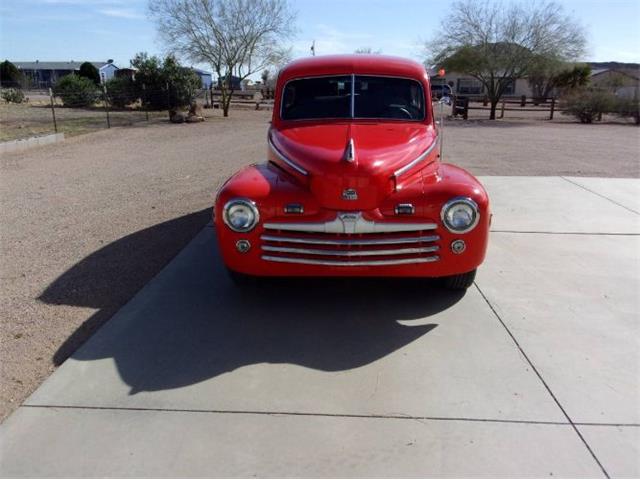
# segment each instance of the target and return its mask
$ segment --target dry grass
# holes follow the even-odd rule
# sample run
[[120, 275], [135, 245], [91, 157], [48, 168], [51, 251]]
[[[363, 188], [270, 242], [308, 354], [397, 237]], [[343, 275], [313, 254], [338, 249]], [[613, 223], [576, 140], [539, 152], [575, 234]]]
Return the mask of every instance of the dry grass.
[[[53, 133], [55, 132], [51, 107], [47, 102], [39, 101], [20, 104], [0, 104], [0, 141], [6, 141]], [[64, 132], [66, 136], [75, 136], [107, 128], [107, 119], [105, 110], [99, 107], [87, 108], [67, 108], [57, 105], [55, 111], [58, 132]], [[111, 126], [130, 126], [147, 120], [145, 112], [138, 110], [109, 111]], [[167, 112], [149, 112], [150, 122], [167, 119]]]

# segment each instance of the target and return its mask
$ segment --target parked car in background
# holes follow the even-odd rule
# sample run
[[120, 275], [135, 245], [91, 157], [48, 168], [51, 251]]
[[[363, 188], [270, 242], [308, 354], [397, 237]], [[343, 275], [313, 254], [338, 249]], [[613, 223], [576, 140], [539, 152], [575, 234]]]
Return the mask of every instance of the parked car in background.
[[300, 276], [439, 277], [450, 288], [463, 289], [472, 285], [477, 267], [483, 262], [487, 246], [490, 220], [489, 197], [478, 180], [461, 168], [441, 162], [438, 126], [434, 119], [429, 78], [423, 66], [410, 60], [378, 55], [348, 55], [305, 58], [292, 62], [281, 71], [277, 80], [272, 121], [268, 134], [268, 161], [247, 167], [230, 178], [219, 191], [214, 211], [215, 224], [222, 257], [233, 279], [240, 283], [252, 277]]

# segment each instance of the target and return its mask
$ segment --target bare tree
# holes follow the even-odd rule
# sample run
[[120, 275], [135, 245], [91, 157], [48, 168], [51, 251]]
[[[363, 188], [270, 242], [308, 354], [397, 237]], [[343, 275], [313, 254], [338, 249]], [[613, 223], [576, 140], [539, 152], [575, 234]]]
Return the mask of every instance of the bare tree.
[[570, 17], [565, 15], [561, 6], [552, 1], [514, 3], [506, 5], [494, 1], [478, 2], [474, 0], [459, 0], [452, 5], [451, 14], [443, 21], [441, 34], [425, 44], [430, 63], [449, 70], [467, 74], [475, 78], [483, 85], [491, 105], [490, 118], [494, 120], [497, 105], [501, 97], [512, 82], [525, 76], [540, 57], [552, 58], [561, 61], [574, 61], [584, 53], [586, 41], [583, 28]]
[[290, 51], [283, 47], [283, 41], [293, 34], [295, 15], [286, 0], [149, 0], [149, 10], [156, 23], [160, 35], [170, 50], [195, 62], [210, 64], [220, 80], [223, 115], [228, 116], [229, 108], [236, 84], [246, 79], [252, 74], [270, 66], [280, 64], [283, 57], [290, 55]]
[[382, 54], [382, 50], [375, 50], [375, 51], [370, 47], [366, 46], [368, 47], [362, 47], [358, 48], [353, 52], [356, 54], [374, 54], [378, 55]]

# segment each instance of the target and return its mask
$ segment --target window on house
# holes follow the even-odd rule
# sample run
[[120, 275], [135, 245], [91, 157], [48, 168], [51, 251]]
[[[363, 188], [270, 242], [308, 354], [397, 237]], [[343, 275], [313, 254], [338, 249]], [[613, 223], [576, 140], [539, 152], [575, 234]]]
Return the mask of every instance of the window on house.
[[514, 95], [515, 93], [515, 80], [510, 78], [503, 92], [503, 95]]
[[473, 78], [458, 78], [457, 93], [460, 94], [482, 94], [484, 90], [482, 83], [478, 80]]

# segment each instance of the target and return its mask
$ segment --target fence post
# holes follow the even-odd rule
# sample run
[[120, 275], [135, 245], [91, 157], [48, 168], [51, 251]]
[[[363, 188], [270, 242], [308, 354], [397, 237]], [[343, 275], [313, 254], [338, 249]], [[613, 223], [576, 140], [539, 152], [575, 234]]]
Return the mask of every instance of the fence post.
[[505, 107], [505, 103], [504, 99], [501, 106], [501, 110], [500, 117], [501, 119], [504, 118]]
[[550, 115], [549, 120], [553, 120], [555, 108], [555, 97], [552, 97], [552, 99], [550, 111]]
[[54, 100], [51, 87], [49, 90], [50, 101], [52, 113], [54, 128], [55, 133], [58, 133], [57, 124], [55, 113]]
[[110, 120], [109, 111], [107, 103], [107, 89], [105, 84], [103, 84], [103, 103], [106, 114], [107, 126], [107, 128], [110, 128]]
[[145, 112], [146, 119], [147, 123], [149, 121], [149, 117], [147, 105], [146, 96], [146, 85], [142, 83], [142, 106]]

